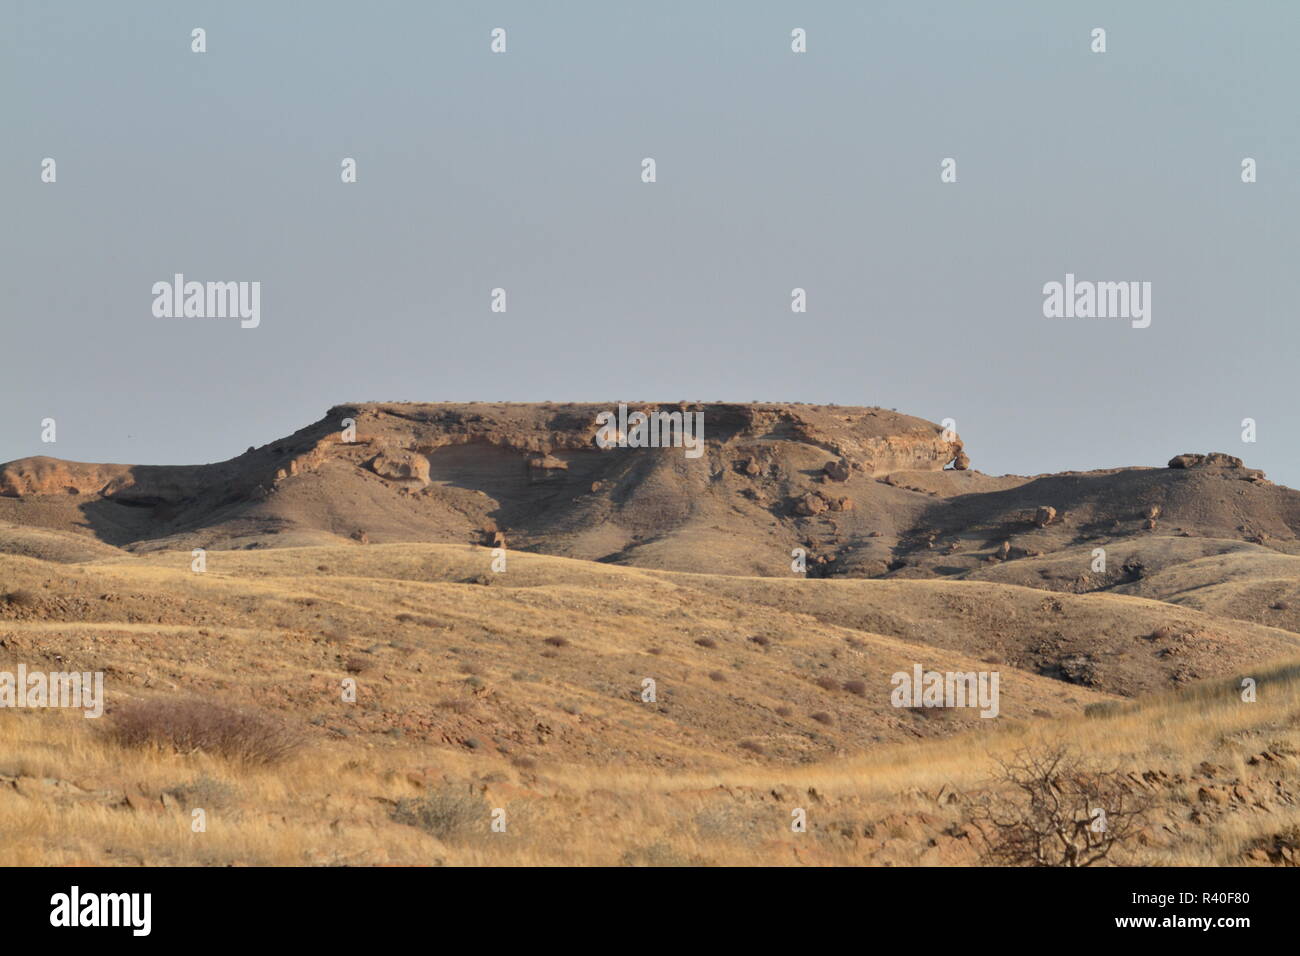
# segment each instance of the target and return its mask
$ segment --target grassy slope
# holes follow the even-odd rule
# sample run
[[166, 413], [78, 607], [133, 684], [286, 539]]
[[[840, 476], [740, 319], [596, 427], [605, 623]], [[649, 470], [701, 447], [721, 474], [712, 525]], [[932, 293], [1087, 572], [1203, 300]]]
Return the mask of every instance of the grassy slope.
[[[1108, 615], [1144, 615], [1152, 602], [1108, 595], [1054, 595], [985, 583], [737, 580], [661, 573], [513, 553], [505, 575], [492, 575], [489, 551], [444, 544], [211, 552], [206, 574], [191, 573], [188, 553], [99, 557], [74, 565], [0, 556], [0, 582], [35, 596], [28, 605], [0, 605], [0, 666], [108, 669], [109, 700], [197, 692], [272, 709], [310, 732], [309, 749], [282, 768], [250, 769], [208, 756], [124, 751], [98, 736], [96, 722], [49, 712], [0, 711], [0, 863], [335, 863], [339, 862], [562, 863], [976, 863], [979, 835], [966, 819], [970, 794], [987, 786], [994, 759], [1041, 735], [1063, 739], [1131, 770], [1160, 803], [1140, 858], [1154, 863], [1261, 861], [1299, 822], [1294, 780], [1300, 746], [1300, 682], [1295, 671], [1260, 663], [1289, 651], [1285, 632], [1213, 622], [1230, 653], [1234, 638], [1277, 641], [1249, 663], [1261, 685], [1260, 702], [1245, 705], [1231, 688], [1211, 683], [1126, 706], [1133, 710], [1085, 719], [1082, 707], [1114, 698], [1003, 665], [1003, 719], [924, 715], [889, 707], [887, 674], [916, 662], [945, 669], [991, 669], [953, 627], [964, 621], [975, 636], [1024, 602], [1065, 598], [1062, 627], [1087, 631]], [[432, 788], [474, 803], [472, 823], [441, 838], [391, 819], [396, 802]], [[887, 637], [864, 625], [915, 613], [915, 631]], [[349, 663], [358, 668], [359, 702], [342, 704], [337, 690]], [[1000, 613], [975, 621], [963, 598], [973, 588]], [[489, 832], [484, 807], [506, 808], [508, 833]], [[652, 674], [660, 682], [657, 706], [639, 701], [640, 680]], [[789, 832], [790, 809], [809, 810], [810, 833]], [[190, 808], [208, 812], [208, 832], [190, 832]], [[863, 696], [818, 684], [863, 679]], [[1157, 606], [1154, 611], [1198, 618], [1196, 612]]]

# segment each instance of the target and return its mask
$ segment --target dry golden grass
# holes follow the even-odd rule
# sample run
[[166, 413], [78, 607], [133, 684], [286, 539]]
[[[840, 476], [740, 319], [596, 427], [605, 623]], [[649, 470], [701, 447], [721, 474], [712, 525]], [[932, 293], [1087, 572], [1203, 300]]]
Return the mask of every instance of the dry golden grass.
[[[432, 864], [485, 865], [977, 863], [970, 839], [944, 838], [937, 854], [928, 841], [964, 820], [964, 796], [989, 785], [995, 760], [1039, 739], [1061, 740], [1121, 768], [1189, 776], [1202, 761], [1214, 761], [1230, 776], [1249, 776], [1248, 758], [1266, 748], [1290, 754], [1290, 777], [1300, 756], [1300, 667], [1260, 675], [1259, 702], [1244, 703], [1231, 685], [1150, 700], [1110, 715], [886, 748], [872, 754], [802, 767], [755, 766], [710, 774], [667, 774], [630, 768], [567, 765], [533, 773], [454, 751], [376, 752], [349, 741], [328, 741], [282, 765], [250, 767], [206, 755], [120, 748], [95, 731], [92, 721], [64, 714], [7, 714], [0, 724], [0, 774], [9, 782], [0, 789], [0, 865], [152, 863], [170, 865]], [[1185, 822], [1197, 788], [1189, 782], [1158, 791], [1160, 813], [1176, 824], [1129, 860], [1162, 865], [1239, 863], [1251, 844], [1300, 824], [1300, 809], [1278, 805], [1262, 813], [1245, 806], [1199, 826]], [[391, 819], [396, 801], [417, 797], [431, 787], [475, 796], [485, 807], [506, 809], [507, 832], [492, 833], [489, 818], [448, 840]], [[153, 795], [205, 780], [207, 832], [192, 832], [192, 803], [164, 805]], [[794, 806], [807, 808], [810, 832], [792, 834], [788, 817]], [[51, 790], [50, 779], [75, 784], [86, 793]], [[952, 804], [935, 799], [941, 793], [959, 794]], [[423, 761], [438, 769], [415, 776]]]
[[[788, 608], [743, 598], [760, 583], [731, 579], [712, 602], [701, 600], [702, 578], [513, 554], [507, 581], [470, 585], [490, 559], [482, 548], [396, 545], [212, 553], [206, 575], [188, 571], [189, 554], [159, 553], [57, 568], [35, 559], [0, 556], [0, 573], [38, 598], [0, 621], [9, 656], [110, 669], [109, 712], [100, 722], [58, 712], [0, 710], [0, 864], [327, 865], [339, 864], [560, 865], [961, 865], [981, 862], [981, 837], [970, 821], [970, 804], [992, 785], [998, 759], [1041, 741], [1059, 741], [1132, 774], [1158, 805], [1144, 843], [1118, 862], [1233, 864], [1270, 861], [1267, 848], [1300, 824], [1295, 778], [1300, 761], [1300, 666], [1254, 669], [1259, 701], [1243, 703], [1234, 677], [1132, 702], [1025, 673], [1006, 673], [1003, 717], [995, 721], [920, 722], [842, 684], [917, 659], [980, 669], [978, 659], [827, 621], [857, 585], [812, 587]], [[306, 748], [282, 762], [253, 766], [210, 754], [119, 746], [104, 731], [120, 703], [196, 691], [255, 701], [310, 733]], [[674, 697], [668, 710], [646, 708], [634, 695], [646, 672], [659, 673]], [[358, 703], [339, 703], [336, 688], [360, 659]], [[815, 708], [835, 711], [833, 728], [809, 720]], [[807, 811], [808, 832], [790, 831], [795, 808]], [[506, 832], [493, 832], [490, 811], [505, 810]], [[426, 816], [402, 812], [431, 793]], [[206, 829], [193, 830], [195, 809], [204, 810]]]

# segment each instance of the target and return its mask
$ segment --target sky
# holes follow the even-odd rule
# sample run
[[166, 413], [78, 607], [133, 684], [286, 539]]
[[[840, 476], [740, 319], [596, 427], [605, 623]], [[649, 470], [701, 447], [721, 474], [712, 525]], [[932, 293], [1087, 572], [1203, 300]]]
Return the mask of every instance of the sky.
[[[0, 461], [41, 454], [76, 460], [158, 464], [220, 461], [318, 420], [331, 405], [355, 401], [796, 401], [881, 406], [934, 420], [953, 419], [977, 470], [1022, 474], [1164, 463], [1176, 453], [1224, 451], [1300, 487], [1300, 446], [1294, 425], [1300, 212], [1298, 3], [1280, 3], [566, 2], [0, 2]], [[243, 329], [237, 319], [156, 317], [153, 286], [178, 272], [188, 280], [260, 282], [260, 325]], [[1151, 326], [1116, 318], [1046, 318], [1043, 287], [1072, 273], [1080, 280], [1151, 282]], [[807, 312], [791, 312], [792, 289], [806, 289]], [[506, 53], [491, 52], [492, 29], [506, 30]], [[806, 30], [807, 53], [791, 51], [793, 29]], [[357, 182], [342, 183], [343, 159], [356, 160]], [[1241, 182], [1245, 157], [1256, 160], [1257, 182]], [[191, 51], [193, 29], [206, 30], [206, 53]], [[956, 182], [940, 181], [944, 159], [956, 159]], [[45, 418], [56, 420], [56, 443], [41, 442]], [[490, 310], [495, 288], [506, 289], [506, 312]], [[1092, 52], [1094, 28], [1106, 30], [1106, 52]], [[641, 181], [645, 157], [655, 159], [656, 182]], [[55, 159], [56, 181], [42, 182], [44, 159]], [[1242, 441], [1243, 419], [1255, 420], [1255, 442]]]

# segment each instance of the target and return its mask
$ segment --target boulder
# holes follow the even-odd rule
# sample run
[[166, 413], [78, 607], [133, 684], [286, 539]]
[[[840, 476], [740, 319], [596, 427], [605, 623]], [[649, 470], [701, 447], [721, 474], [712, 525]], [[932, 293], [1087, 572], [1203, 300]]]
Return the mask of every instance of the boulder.
[[842, 459], [838, 460], [833, 460], [826, 463], [823, 470], [829, 479], [835, 481], [846, 481], [851, 473], [851, 467], [847, 460]]
[[794, 506], [794, 514], [804, 516], [814, 516], [825, 512], [828, 508], [828, 502], [819, 495], [809, 492], [797, 499]]

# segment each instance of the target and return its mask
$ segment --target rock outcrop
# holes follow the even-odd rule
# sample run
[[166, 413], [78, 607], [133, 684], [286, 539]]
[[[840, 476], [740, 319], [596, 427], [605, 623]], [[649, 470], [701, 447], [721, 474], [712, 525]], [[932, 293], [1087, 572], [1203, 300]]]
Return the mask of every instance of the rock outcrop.
[[1224, 453], [1213, 452], [1206, 454], [1188, 453], [1177, 455], [1168, 462], [1168, 467], [1172, 469], [1202, 469], [1227, 473], [1234, 477], [1257, 483], [1266, 483], [1266, 475], [1262, 470], [1246, 468], [1242, 459]]
[[377, 475], [395, 481], [413, 481], [425, 486], [429, 481], [429, 463], [427, 457], [405, 450], [382, 452], [371, 461], [371, 467]]

